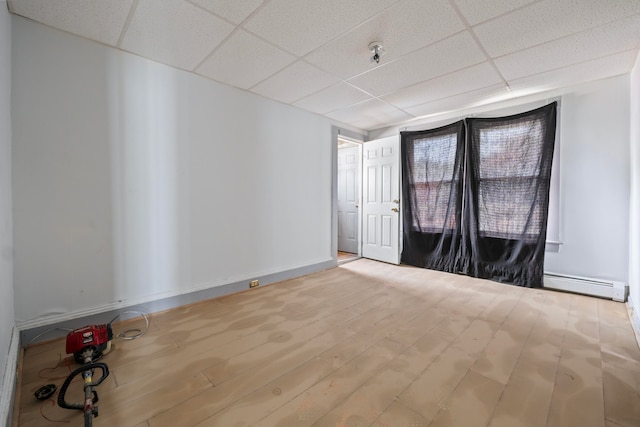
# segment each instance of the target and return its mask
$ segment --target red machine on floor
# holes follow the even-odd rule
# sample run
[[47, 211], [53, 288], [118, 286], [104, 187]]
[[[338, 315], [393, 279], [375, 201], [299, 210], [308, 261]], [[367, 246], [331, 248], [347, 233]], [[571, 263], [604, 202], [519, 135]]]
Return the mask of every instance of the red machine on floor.
[[112, 328], [110, 324], [103, 324], [101, 325], [90, 325], [72, 331], [68, 333], [66, 341], [66, 354], [73, 354], [76, 361], [81, 364], [86, 363], [86, 358], [89, 357], [94, 361], [100, 359], [104, 353], [108, 352], [113, 336]]
[[[109, 375], [108, 365], [95, 362], [110, 350], [113, 335], [111, 324], [102, 325], [91, 325], [69, 332], [66, 341], [66, 354], [74, 354], [74, 359], [82, 366], [71, 373], [61, 387], [58, 397], [58, 405], [63, 408], [68, 409], [82, 410], [84, 413], [85, 427], [91, 427], [93, 418], [98, 416], [98, 395], [94, 388], [103, 382]], [[84, 381], [84, 403], [68, 403], [65, 399], [66, 392], [73, 379], [81, 373]], [[96, 369], [100, 369], [102, 373], [99, 379], [94, 381], [93, 377]]]

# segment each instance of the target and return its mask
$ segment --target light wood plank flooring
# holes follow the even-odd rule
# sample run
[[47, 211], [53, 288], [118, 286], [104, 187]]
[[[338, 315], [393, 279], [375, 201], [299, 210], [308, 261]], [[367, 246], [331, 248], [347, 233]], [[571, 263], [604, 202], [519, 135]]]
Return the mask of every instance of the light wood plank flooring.
[[339, 264], [343, 263], [344, 262], [352, 261], [356, 259], [358, 259], [358, 255], [354, 253], [353, 253], [338, 251], [337, 256], [337, 260]]
[[[361, 259], [330, 270], [152, 316], [148, 334], [134, 341], [114, 340], [113, 350], [103, 360], [112, 369], [109, 378], [98, 388], [100, 413], [93, 426], [177, 427], [188, 426], [358, 426], [621, 427], [640, 427], [640, 352], [623, 303], [537, 289], [527, 289], [405, 266], [394, 266]], [[73, 364], [64, 353], [63, 339], [26, 348], [22, 365], [19, 427], [59, 425], [53, 421], [71, 421], [66, 425], [83, 426], [81, 411], [62, 410], [49, 401], [37, 402], [32, 395], [38, 387], [52, 381], [60, 386]], [[68, 400], [81, 402], [81, 382], [72, 385]], [[132, 326], [120, 324], [115, 331]]]

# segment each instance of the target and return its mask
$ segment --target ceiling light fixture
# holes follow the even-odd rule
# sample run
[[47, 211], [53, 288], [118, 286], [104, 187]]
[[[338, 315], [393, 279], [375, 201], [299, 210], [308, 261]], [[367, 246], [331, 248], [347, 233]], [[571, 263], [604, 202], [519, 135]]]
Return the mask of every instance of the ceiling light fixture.
[[380, 61], [380, 57], [385, 53], [385, 51], [381, 43], [381, 42], [374, 41], [376, 42], [371, 42], [368, 46], [369, 51], [374, 54], [371, 58], [371, 62], [375, 62], [377, 65]]

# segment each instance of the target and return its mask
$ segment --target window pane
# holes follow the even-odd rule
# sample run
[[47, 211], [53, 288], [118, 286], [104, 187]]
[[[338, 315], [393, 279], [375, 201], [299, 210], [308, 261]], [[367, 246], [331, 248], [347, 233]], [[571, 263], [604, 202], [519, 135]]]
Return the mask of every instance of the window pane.
[[480, 130], [479, 158], [480, 162], [478, 169], [480, 173], [479, 179], [525, 176], [539, 176], [540, 164], [539, 160], [544, 140], [543, 135], [544, 127], [541, 119], [534, 119], [498, 126], [494, 126]]
[[[451, 181], [442, 181], [419, 184], [415, 184], [414, 191], [417, 203], [419, 207], [417, 218], [414, 218], [414, 227], [417, 228], [421, 225], [422, 231], [438, 231], [444, 228], [454, 229], [456, 225], [456, 219], [457, 215], [453, 212], [446, 212], [450, 207], [449, 203], [451, 188]], [[445, 228], [445, 222], [448, 217], [448, 221]]]
[[414, 182], [426, 182], [446, 180], [451, 180], [455, 162], [457, 138], [457, 134], [449, 134], [415, 140], [414, 144], [413, 171]]
[[424, 231], [438, 232], [445, 228], [455, 229], [457, 215], [453, 210], [449, 212], [450, 202], [458, 198], [451, 195], [455, 164], [458, 136], [456, 132], [417, 139], [413, 141], [413, 154], [411, 171], [413, 178], [416, 210], [413, 220], [413, 226]]
[[479, 187], [479, 208], [478, 212], [479, 228], [479, 234], [483, 237], [508, 238], [515, 239], [530, 236], [535, 240], [540, 232], [543, 218], [540, 203], [531, 204], [531, 193], [538, 193], [541, 188], [538, 184], [538, 178], [510, 178], [487, 180], [481, 180]]

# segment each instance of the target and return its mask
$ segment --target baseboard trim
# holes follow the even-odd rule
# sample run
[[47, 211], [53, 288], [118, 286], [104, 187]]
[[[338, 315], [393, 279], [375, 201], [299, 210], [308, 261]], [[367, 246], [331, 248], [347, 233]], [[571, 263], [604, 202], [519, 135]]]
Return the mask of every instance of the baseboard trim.
[[[90, 324], [100, 324], [109, 322], [117, 315], [122, 314], [122, 320], [136, 316], [125, 312], [132, 311], [137, 311], [151, 314], [206, 300], [240, 292], [248, 289], [248, 279], [234, 282], [171, 296], [159, 298], [155, 300], [140, 303], [128, 302], [123, 302], [116, 305], [104, 305], [90, 310], [53, 316], [46, 319], [37, 319], [37, 321], [18, 324], [21, 342], [25, 345], [66, 335], [68, 330], [78, 328]], [[265, 274], [251, 279], [259, 279], [260, 287], [331, 268], [338, 266], [335, 258], [327, 261], [274, 273]]]
[[20, 349], [19, 329], [14, 325], [12, 332], [8, 354], [0, 386], [0, 424], [9, 427], [12, 425], [13, 406], [17, 382], [17, 366]]
[[638, 312], [638, 308], [635, 304], [631, 296], [629, 296], [627, 303], [627, 308], [632, 327], [633, 328], [638, 345], [640, 348], [640, 315]]

